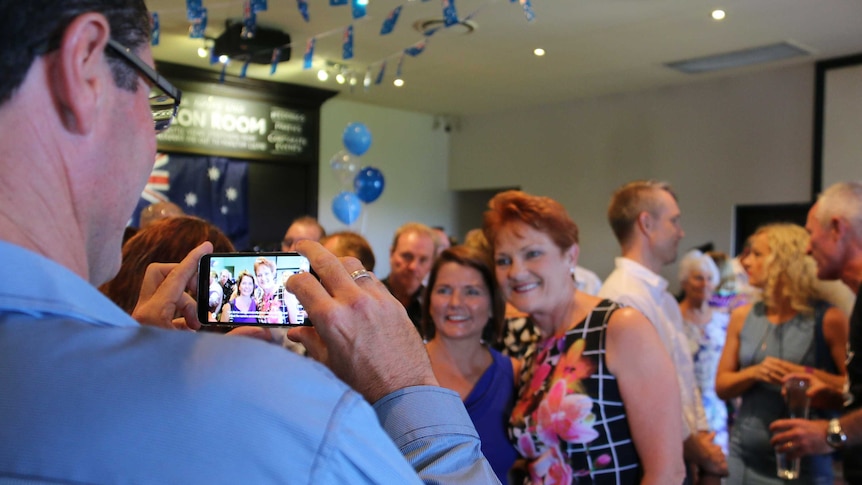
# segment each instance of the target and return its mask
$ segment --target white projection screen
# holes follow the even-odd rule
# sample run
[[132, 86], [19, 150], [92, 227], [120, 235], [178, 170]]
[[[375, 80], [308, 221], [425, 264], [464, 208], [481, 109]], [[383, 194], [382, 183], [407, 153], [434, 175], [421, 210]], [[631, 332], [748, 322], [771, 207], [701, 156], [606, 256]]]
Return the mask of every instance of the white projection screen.
[[862, 181], [862, 54], [853, 56], [817, 63], [814, 157], [812, 189], [814, 195], [837, 181]]

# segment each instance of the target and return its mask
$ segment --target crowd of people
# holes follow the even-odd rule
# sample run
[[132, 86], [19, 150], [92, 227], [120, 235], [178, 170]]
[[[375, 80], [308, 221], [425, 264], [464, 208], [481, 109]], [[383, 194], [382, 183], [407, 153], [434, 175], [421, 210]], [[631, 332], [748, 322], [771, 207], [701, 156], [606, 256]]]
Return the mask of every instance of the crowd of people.
[[[559, 201], [519, 191], [503, 191], [490, 200], [481, 225], [459, 244], [441, 229], [410, 221], [395, 232], [389, 252], [389, 276], [376, 277], [374, 251], [362, 235], [348, 231], [330, 234], [312, 217], [300, 217], [287, 229], [281, 249], [302, 253], [316, 273], [278, 266], [270, 256], [254, 256], [241, 267], [212, 269], [207, 294], [196, 294], [198, 263], [208, 252], [235, 252], [231, 242], [210, 222], [182, 214], [166, 203], [146, 209], [139, 231], [124, 228], [152, 165], [156, 133], [170, 125], [182, 94], [152, 68], [149, 15], [142, 0], [117, 0], [0, 2], [4, 80], [0, 83], [1, 194], [32, 208], [27, 214], [0, 207], [0, 254], [11, 275], [28, 275], [0, 288], [0, 481], [82, 483], [150, 482], [283, 483], [777, 484], [776, 451], [801, 460], [799, 483], [833, 483], [837, 471], [849, 484], [862, 483], [862, 365], [853, 357], [862, 345], [862, 309], [856, 300], [850, 319], [818, 282], [837, 279], [856, 293], [862, 280], [862, 183], [838, 183], [825, 191], [809, 212], [805, 228], [782, 222], [758, 228], [737, 260], [722, 253], [690, 251], [679, 262], [680, 299], [671, 295], [661, 269], [676, 262], [683, 237], [681, 205], [669, 184], [644, 179], [624, 184], [610, 196], [607, 218], [621, 249], [612, 273], [603, 281], [580, 265], [579, 227]], [[790, 378], [808, 381], [812, 419], [785, 419], [781, 385]], [[207, 301], [209, 317], [231, 329], [227, 335], [200, 331], [196, 299]], [[267, 323], [301, 323], [307, 315], [315, 324], [271, 331]]]

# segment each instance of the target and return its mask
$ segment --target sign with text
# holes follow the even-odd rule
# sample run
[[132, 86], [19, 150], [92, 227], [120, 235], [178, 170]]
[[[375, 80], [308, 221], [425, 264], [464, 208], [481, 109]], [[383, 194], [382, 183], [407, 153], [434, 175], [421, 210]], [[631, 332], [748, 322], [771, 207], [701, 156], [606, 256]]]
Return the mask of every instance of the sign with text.
[[267, 158], [280, 157], [301, 158], [316, 157], [316, 148], [311, 146], [310, 121], [311, 111], [284, 107], [265, 102], [206, 94], [184, 90], [181, 103], [176, 118], [168, 130], [157, 136], [160, 151], [185, 151], [197, 153], [217, 154], [223, 156], [241, 158]]

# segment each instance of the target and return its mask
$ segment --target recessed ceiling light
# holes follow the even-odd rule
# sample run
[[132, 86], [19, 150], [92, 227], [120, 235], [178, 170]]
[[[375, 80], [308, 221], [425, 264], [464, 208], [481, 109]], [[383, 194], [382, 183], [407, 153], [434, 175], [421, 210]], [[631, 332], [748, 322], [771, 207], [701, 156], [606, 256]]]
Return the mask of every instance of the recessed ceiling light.
[[202, 47], [199, 47], [197, 51], [198, 55], [202, 58], [206, 58], [209, 56], [209, 52], [206, 48]]
[[713, 19], [718, 21], [722, 20], [726, 17], [726, 13], [725, 11], [720, 9], [715, 9], [717, 10], [712, 11], [711, 16]]
[[340, 84], [344, 84], [346, 79], [344, 75], [342, 73], [338, 73], [335, 77], [337, 83]]
[[321, 81], [327, 81], [329, 77], [329, 75], [327, 71], [323, 69], [320, 69], [317, 74], [317, 78]]
[[399, 78], [398, 78], [394, 80], [393, 83], [396, 87], [401, 87], [405, 84], [404, 83], [403, 79]]
[[533, 52], [536, 56], [540, 56], [540, 57], [545, 55], [545, 50], [541, 48], [535, 48]]
[[227, 55], [223, 55], [219, 56], [219, 62], [223, 64], [225, 64], [228, 62], [229, 58]]

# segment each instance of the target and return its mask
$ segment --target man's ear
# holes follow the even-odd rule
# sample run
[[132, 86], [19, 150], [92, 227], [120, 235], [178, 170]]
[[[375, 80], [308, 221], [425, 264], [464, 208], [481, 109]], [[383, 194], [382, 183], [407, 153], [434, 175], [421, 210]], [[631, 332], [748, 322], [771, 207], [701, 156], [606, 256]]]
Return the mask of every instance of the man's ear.
[[828, 231], [833, 235], [833, 240], [838, 241], [843, 240], [850, 230], [850, 227], [846, 220], [838, 217], [831, 217], [829, 223]]
[[644, 234], [648, 234], [652, 228], [653, 222], [652, 217], [648, 211], [643, 211], [638, 214], [636, 221], [637, 229]]
[[107, 20], [102, 14], [88, 13], [76, 17], [64, 32], [58, 50], [54, 53], [55, 61], [51, 70], [52, 89], [66, 129], [76, 134], [83, 135], [92, 131], [104, 102], [106, 90], [113, 81], [110, 68], [105, 59], [105, 48], [110, 35], [110, 29]]

